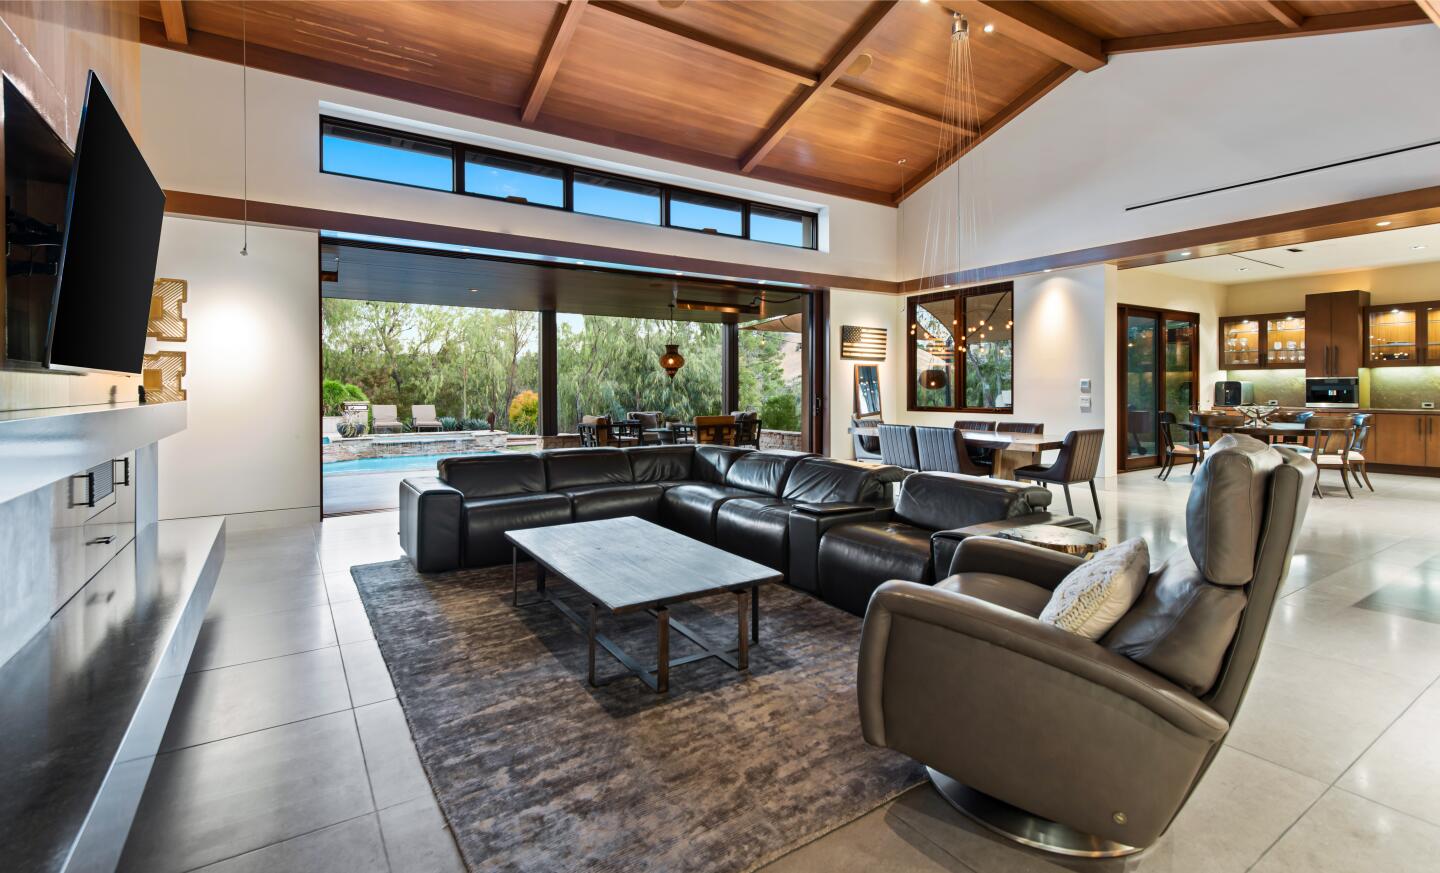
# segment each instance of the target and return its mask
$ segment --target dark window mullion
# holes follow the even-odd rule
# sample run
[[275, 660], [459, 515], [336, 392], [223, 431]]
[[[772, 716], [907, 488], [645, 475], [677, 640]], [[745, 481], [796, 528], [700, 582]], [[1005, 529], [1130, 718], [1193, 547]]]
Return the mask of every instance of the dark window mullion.
[[741, 218], [741, 237], [747, 240], [751, 238], [750, 231], [750, 216], [751, 204], [747, 201], [742, 201], [741, 204], [742, 213]]

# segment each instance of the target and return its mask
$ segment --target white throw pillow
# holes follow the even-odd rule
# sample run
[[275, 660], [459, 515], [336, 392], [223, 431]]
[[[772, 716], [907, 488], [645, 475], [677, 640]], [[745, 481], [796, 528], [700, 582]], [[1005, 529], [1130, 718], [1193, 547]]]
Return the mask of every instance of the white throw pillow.
[[1142, 538], [1132, 538], [1100, 552], [1066, 576], [1055, 589], [1039, 620], [1092, 640], [1098, 640], [1128, 611], [1140, 594], [1148, 578], [1150, 564], [1147, 544]]

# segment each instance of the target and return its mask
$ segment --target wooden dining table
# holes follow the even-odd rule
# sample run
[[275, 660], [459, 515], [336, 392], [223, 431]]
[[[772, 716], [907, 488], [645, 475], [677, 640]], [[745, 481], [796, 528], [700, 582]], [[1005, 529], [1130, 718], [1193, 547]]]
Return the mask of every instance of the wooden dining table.
[[[963, 430], [961, 434], [967, 443], [994, 449], [992, 474], [994, 478], [1014, 479], [1014, 469], [1039, 463], [1043, 451], [1060, 449], [1065, 441], [1062, 435]], [[853, 426], [848, 429], [851, 434], [878, 438], [879, 428], [874, 426]]]

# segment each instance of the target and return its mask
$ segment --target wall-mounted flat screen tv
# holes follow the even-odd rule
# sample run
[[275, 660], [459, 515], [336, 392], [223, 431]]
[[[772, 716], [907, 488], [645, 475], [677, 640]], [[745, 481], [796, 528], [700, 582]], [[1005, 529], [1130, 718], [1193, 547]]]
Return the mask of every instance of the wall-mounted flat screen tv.
[[74, 165], [71, 172], [60, 261], [46, 343], [46, 365], [55, 369], [141, 373], [165, 197], [119, 114], [95, 73], [91, 70], [78, 134]]

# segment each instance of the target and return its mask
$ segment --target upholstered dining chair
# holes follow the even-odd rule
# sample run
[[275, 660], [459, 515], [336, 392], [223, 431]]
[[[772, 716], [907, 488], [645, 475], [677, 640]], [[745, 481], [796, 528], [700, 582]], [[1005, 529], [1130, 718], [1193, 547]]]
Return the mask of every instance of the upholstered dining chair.
[[1040, 434], [1044, 434], [1044, 427], [1043, 423], [1008, 421], [1001, 421], [996, 424], [995, 429], [998, 432]]
[[694, 420], [696, 442], [706, 444], [735, 445], [736, 422], [733, 416], [727, 415], [696, 416]]
[[1238, 434], [1218, 440], [1198, 469], [1186, 509], [1187, 545], [1149, 573], [1138, 598], [1096, 641], [1039, 620], [1057, 585], [1086, 559], [988, 536], [966, 539], [950, 561], [949, 576], [934, 586], [893, 580], [878, 587], [869, 602], [862, 630], [857, 682], [862, 733], [867, 743], [900, 751], [926, 765], [933, 786], [959, 811], [1003, 835], [1043, 851], [1091, 857], [1128, 855], [1151, 845], [1167, 830], [1213, 762], [1243, 702], [1311, 497], [1318, 470], [1305, 456]]
[[975, 476], [989, 476], [991, 471], [971, 458], [961, 429], [927, 426], [916, 426], [915, 431], [919, 470], [923, 472], [940, 472], [957, 473]]
[[[993, 459], [994, 447], [979, 445], [972, 443], [965, 443], [963, 447], [977, 466], [988, 468], [993, 467]], [[998, 429], [997, 422], [989, 420], [977, 420], [957, 419], [954, 424], [955, 430], [968, 431], [993, 432]]]
[[1029, 480], [1045, 484], [1061, 484], [1066, 501], [1068, 514], [1074, 514], [1069, 485], [1075, 483], [1088, 482], [1092, 495], [1097, 523], [1101, 518], [1098, 495], [1094, 481], [1098, 471], [1104, 434], [1103, 428], [1067, 432], [1058, 456], [1050, 465], [1038, 464], [1017, 468], [1014, 472], [1015, 479]]
[[1156, 477], [1166, 481], [1177, 460], [1188, 460], [1190, 464], [1190, 472], [1192, 479], [1200, 459], [1202, 450], [1198, 446], [1184, 443], [1176, 444], [1173, 432], [1179, 421], [1173, 412], [1164, 411], [1159, 414], [1159, 464], [1160, 470]]
[[916, 438], [915, 427], [908, 425], [882, 424], [878, 426], [880, 447], [883, 463], [909, 470], [918, 470], [920, 466]]

